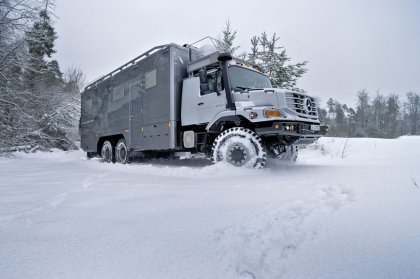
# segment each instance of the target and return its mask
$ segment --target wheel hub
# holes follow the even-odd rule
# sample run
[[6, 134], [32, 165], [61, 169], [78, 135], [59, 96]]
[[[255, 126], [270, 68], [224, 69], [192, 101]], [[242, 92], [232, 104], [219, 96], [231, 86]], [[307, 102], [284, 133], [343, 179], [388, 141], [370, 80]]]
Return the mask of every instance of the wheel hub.
[[107, 150], [106, 148], [105, 153], [104, 159], [107, 161], [110, 159], [110, 152], [108, 148]]
[[228, 154], [227, 158], [228, 162], [236, 166], [241, 166], [245, 164], [248, 160], [248, 156], [249, 158], [246, 148], [241, 144], [237, 143], [237, 144], [230, 146], [228, 150]]
[[126, 151], [126, 150], [123, 146], [120, 150], [120, 155], [119, 153], [121, 160], [121, 161], [125, 161], [127, 152]]

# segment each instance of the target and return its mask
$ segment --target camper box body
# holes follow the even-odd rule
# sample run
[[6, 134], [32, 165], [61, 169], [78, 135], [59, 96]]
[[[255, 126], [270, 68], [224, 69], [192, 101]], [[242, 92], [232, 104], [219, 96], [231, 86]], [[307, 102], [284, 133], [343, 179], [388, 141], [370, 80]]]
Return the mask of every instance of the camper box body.
[[180, 124], [182, 83], [187, 74], [188, 61], [191, 54], [188, 48], [173, 44], [155, 48], [133, 60], [87, 87], [82, 96], [82, 115], [80, 123], [82, 149], [91, 153], [99, 152], [104, 141], [113, 139], [109, 137], [125, 137], [130, 151], [179, 149], [180, 145], [178, 138], [177, 129]]

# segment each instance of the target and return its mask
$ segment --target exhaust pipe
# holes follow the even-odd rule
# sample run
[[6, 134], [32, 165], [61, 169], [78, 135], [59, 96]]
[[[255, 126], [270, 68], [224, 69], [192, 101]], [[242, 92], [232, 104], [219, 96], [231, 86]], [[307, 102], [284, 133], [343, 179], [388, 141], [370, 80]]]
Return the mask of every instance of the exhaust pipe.
[[222, 62], [221, 63], [222, 72], [224, 84], [224, 86], [226, 94], [227, 103], [226, 108], [232, 110], [236, 110], [236, 107], [232, 99], [231, 91], [229, 82], [228, 77], [227, 69], [228, 67], [228, 61], [232, 60], [232, 55], [228, 53], [221, 53], [218, 57], [218, 61]]

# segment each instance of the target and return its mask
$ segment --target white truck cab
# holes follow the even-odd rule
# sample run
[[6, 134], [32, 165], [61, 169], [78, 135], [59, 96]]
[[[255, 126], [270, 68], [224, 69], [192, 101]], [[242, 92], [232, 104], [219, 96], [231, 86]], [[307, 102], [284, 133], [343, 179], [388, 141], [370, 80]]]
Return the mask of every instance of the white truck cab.
[[[263, 73], [259, 67], [242, 60], [232, 58], [229, 54], [215, 52], [189, 64], [188, 69], [188, 77], [184, 79], [183, 86], [181, 112], [181, 122], [183, 127], [192, 127], [190, 133], [195, 133], [198, 126], [202, 126], [205, 133], [219, 135], [214, 141], [219, 142], [222, 138], [217, 139], [223, 131], [229, 128], [238, 128], [242, 131], [251, 131], [262, 143], [262, 149], [275, 157], [290, 150], [296, 153], [291, 157], [296, 158], [297, 145], [312, 143], [327, 132], [327, 127], [320, 125], [315, 99], [306, 94], [286, 89], [273, 88], [268, 76]], [[213, 161], [228, 160], [230, 152], [228, 147], [225, 155], [216, 153], [224, 152], [217, 150], [210, 151]], [[232, 164], [239, 165], [249, 161], [242, 151], [241, 161]], [[260, 160], [266, 163], [263, 155]], [[229, 137], [230, 133], [228, 133], [222, 137]], [[240, 147], [246, 151], [245, 145]], [[254, 161], [253, 165], [261, 165]], [[231, 133], [238, 130], [233, 129]]]

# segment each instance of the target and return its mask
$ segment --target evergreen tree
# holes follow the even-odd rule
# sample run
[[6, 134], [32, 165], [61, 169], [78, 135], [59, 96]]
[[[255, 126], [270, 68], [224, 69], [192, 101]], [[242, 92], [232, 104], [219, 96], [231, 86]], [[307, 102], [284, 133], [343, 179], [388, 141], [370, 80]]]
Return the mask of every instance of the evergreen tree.
[[389, 96], [386, 102], [386, 111], [385, 116], [386, 132], [385, 136], [389, 138], [393, 138], [398, 136], [399, 134], [397, 129], [398, 129], [399, 116], [400, 114], [399, 96], [395, 94], [393, 94]]
[[248, 55], [248, 59], [252, 64], [256, 64], [257, 63], [258, 55], [258, 51], [259, 39], [257, 36], [253, 36], [251, 39], [251, 51]]
[[45, 60], [46, 57], [51, 58], [52, 54], [56, 52], [54, 47], [57, 36], [52, 24], [51, 19], [48, 13], [48, 5], [45, 10], [40, 11], [38, 20], [34, 24], [30, 31], [26, 32], [26, 40], [30, 57], [29, 60], [29, 69], [27, 75], [27, 84], [30, 89], [34, 90], [38, 86], [42, 86], [42, 82], [44, 82], [44, 74], [50, 70], [57, 73], [57, 62], [50, 64]]
[[237, 50], [241, 47], [239, 46], [234, 46], [234, 42], [236, 37], [237, 31], [232, 29], [229, 19], [226, 23], [225, 29], [222, 32], [222, 36], [220, 37], [219, 35], [219, 39], [220, 40], [216, 41], [216, 48], [221, 52], [225, 53], [229, 53], [233, 55], [235, 55]]
[[57, 60], [52, 60], [49, 62], [47, 62], [47, 68], [44, 76], [45, 82], [48, 87], [59, 87], [63, 85], [64, 83], [63, 74], [60, 69], [60, 67]]
[[251, 55], [248, 55], [248, 59], [253, 61], [256, 64], [260, 66], [269, 77], [274, 87], [278, 87], [291, 89], [295, 89], [297, 81], [303, 74], [307, 72], [307, 68], [305, 68], [307, 61], [302, 62], [295, 64], [289, 64], [290, 59], [287, 55], [284, 47], [279, 47], [277, 44], [279, 39], [275, 33], [270, 37], [264, 32], [258, 37], [254, 36], [251, 40], [252, 47], [251, 51]]
[[222, 52], [228, 52], [235, 56], [239, 56], [240, 59], [246, 59], [251, 63], [260, 66], [269, 77], [274, 87], [279, 87], [300, 90], [295, 88], [298, 79], [304, 75], [307, 71], [306, 65], [307, 61], [302, 62], [295, 64], [290, 64], [290, 58], [287, 56], [285, 48], [278, 46], [279, 37], [274, 33], [271, 37], [265, 31], [259, 36], [253, 36], [251, 39], [251, 51], [249, 54], [245, 53], [238, 55], [236, 54], [240, 47], [235, 45], [234, 42], [236, 37], [237, 31], [232, 29], [230, 22], [227, 21], [226, 26], [222, 33], [222, 36], [219, 36], [220, 40], [216, 44], [217, 49]]
[[330, 119], [331, 118], [335, 118], [335, 100], [331, 98], [330, 97], [328, 101], [327, 102], [327, 106]]

